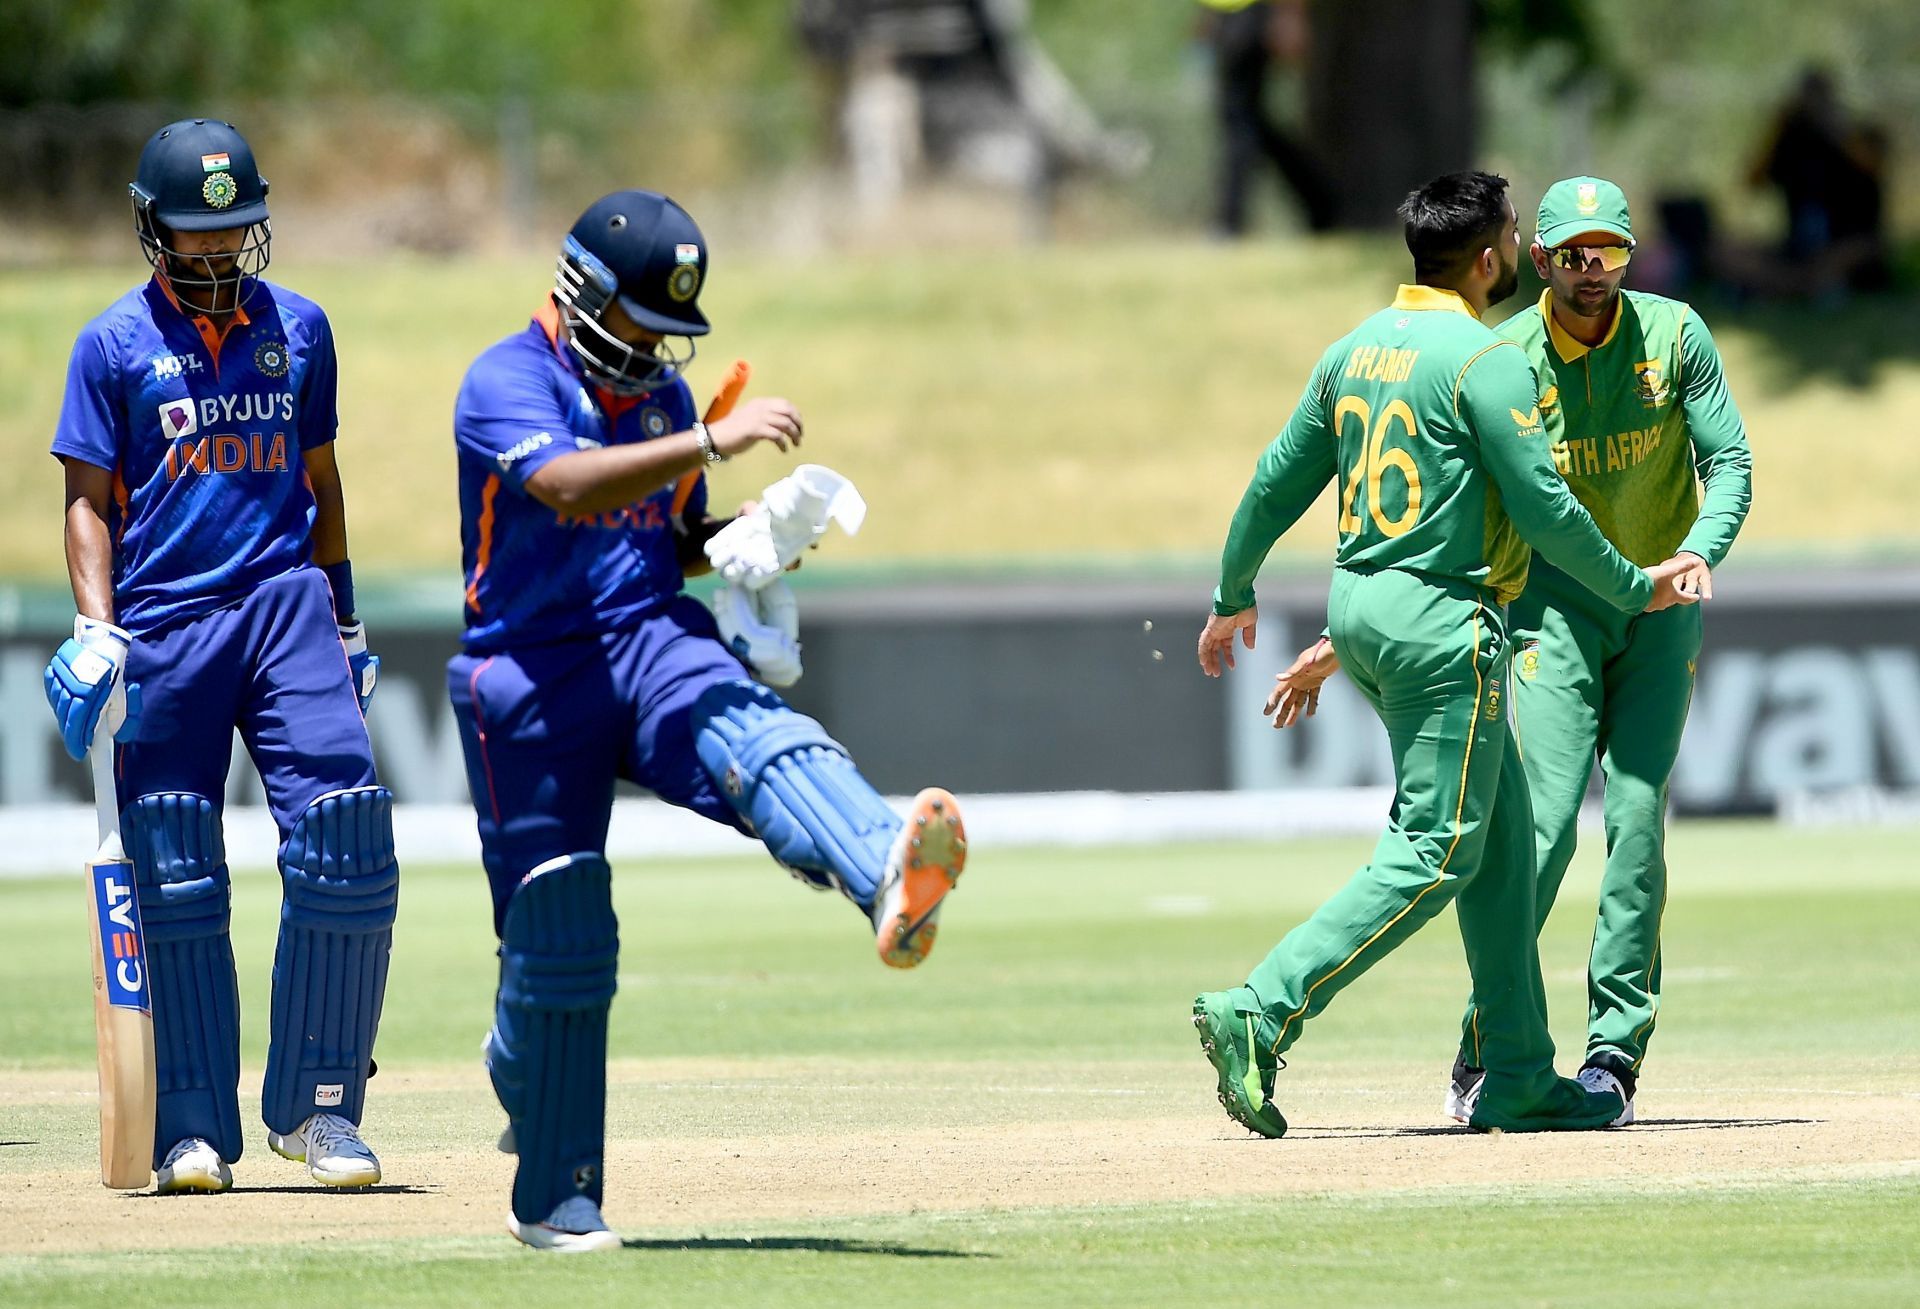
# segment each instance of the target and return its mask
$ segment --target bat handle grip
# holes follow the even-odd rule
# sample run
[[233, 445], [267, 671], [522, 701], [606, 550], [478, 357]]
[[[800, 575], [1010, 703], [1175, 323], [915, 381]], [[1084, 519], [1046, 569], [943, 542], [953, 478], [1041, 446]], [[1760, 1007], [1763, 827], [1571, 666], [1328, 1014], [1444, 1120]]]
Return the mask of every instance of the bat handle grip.
[[102, 732], [89, 750], [88, 757], [94, 788], [96, 814], [100, 839], [100, 857], [104, 859], [125, 858], [119, 830], [120, 821], [114, 765], [114, 743], [110, 735]]

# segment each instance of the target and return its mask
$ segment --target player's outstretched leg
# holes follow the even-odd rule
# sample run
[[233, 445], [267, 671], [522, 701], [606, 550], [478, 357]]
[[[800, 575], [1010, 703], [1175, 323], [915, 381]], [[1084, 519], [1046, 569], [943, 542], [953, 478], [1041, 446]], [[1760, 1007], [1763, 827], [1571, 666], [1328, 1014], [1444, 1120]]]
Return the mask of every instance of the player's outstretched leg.
[[814, 720], [796, 712], [769, 689], [749, 682], [728, 682], [709, 687], [694, 705], [693, 720], [698, 755], [734, 808], [780, 862], [819, 884], [834, 885], [870, 915], [880, 959], [891, 967], [912, 968], [925, 960], [933, 945], [944, 900], [964, 870], [967, 847], [958, 803], [938, 787], [921, 791], [904, 825], [857, 769], [847, 752]]
[[489, 1073], [510, 1125], [501, 1147], [519, 1155], [507, 1230], [534, 1248], [573, 1252], [620, 1248], [620, 1239], [602, 1219], [607, 1023], [617, 983], [618, 940], [609, 866], [599, 853], [583, 852], [549, 861], [531, 870], [508, 902], [502, 926], [501, 970], [495, 1021], [485, 1047]]
[[262, 1105], [271, 1147], [284, 1157], [305, 1163], [315, 1180], [330, 1186], [365, 1186], [380, 1180], [379, 1161], [358, 1135], [374, 1040], [383, 1001], [397, 901], [398, 875], [392, 832], [392, 795], [385, 787], [367, 786], [330, 793], [313, 802], [294, 826], [281, 852], [285, 899], [274, 967], [270, 1041]]
[[123, 813], [122, 828], [128, 853], [134, 864], [145, 931], [153, 1001], [157, 1083], [155, 1165], [160, 1192], [224, 1191], [232, 1185], [229, 1164], [239, 1158], [243, 1148], [238, 1104], [239, 1044], [238, 991], [229, 936], [230, 886], [218, 811], [205, 797], [182, 793], [160, 793], [137, 798]]

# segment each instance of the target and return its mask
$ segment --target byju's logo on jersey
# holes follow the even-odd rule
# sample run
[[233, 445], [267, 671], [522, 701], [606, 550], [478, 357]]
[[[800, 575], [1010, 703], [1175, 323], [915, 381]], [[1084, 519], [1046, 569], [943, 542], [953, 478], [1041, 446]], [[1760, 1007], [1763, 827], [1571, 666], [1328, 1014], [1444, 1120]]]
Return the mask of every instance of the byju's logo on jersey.
[[200, 373], [204, 368], [198, 356], [158, 355], [153, 358], [152, 367], [155, 380], [164, 381], [177, 379], [188, 373]]
[[164, 403], [157, 410], [163, 436], [169, 441], [191, 435], [199, 429], [196, 408], [191, 401], [183, 399]]

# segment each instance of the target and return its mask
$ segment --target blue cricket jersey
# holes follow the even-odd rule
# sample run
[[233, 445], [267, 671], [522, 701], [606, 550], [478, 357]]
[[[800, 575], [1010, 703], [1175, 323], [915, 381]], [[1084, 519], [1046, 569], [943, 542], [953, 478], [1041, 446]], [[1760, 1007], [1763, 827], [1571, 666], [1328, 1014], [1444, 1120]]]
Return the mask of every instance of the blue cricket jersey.
[[[669, 603], [685, 585], [672, 523], [677, 488], [670, 486], [628, 506], [596, 514], [563, 516], [531, 496], [525, 483], [541, 466], [566, 453], [652, 439], [689, 429], [697, 416], [684, 379], [635, 398], [616, 397], [590, 386], [558, 335], [559, 321], [549, 302], [526, 329], [491, 346], [471, 365], [459, 393], [454, 414], [466, 597], [464, 649], [480, 654], [627, 628]], [[694, 474], [681, 507], [684, 518], [695, 522], [706, 513], [705, 478]]]
[[75, 344], [52, 454], [95, 465], [114, 473], [114, 502], [109, 508], [116, 622], [138, 635], [237, 603], [262, 582], [308, 564], [314, 501], [300, 453], [335, 439], [337, 372], [331, 328], [318, 305], [284, 288], [263, 281], [222, 331], [182, 307], [159, 276], [123, 296], [82, 330]]

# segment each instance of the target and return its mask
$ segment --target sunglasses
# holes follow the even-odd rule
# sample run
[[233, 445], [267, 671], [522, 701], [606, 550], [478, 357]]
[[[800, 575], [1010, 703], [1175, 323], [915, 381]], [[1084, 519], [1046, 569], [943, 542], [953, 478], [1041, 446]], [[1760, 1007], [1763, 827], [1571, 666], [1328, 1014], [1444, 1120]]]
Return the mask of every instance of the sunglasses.
[[1603, 272], [1612, 273], [1625, 268], [1630, 261], [1633, 251], [1631, 246], [1562, 246], [1549, 251], [1549, 258], [1554, 265], [1564, 270], [1582, 272], [1586, 270], [1590, 261], [1597, 260]]

